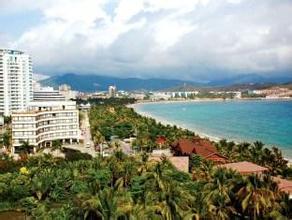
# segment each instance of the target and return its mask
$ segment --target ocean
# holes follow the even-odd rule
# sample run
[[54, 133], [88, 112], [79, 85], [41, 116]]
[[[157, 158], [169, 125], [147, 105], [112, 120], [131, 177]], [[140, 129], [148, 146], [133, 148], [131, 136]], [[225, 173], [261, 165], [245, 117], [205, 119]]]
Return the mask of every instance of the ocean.
[[262, 142], [266, 145], [279, 147], [282, 151], [285, 157], [292, 158], [292, 101], [284, 100], [232, 100], [230, 101], [209, 101], [187, 102], [164, 102], [140, 104], [135, 105], [136, 111], [154, 118], [165, 123], [174, 124], [194, 131], [198, 134], [218, 140], [223, 138], [237, 142], [253, 142], [257, 140]]

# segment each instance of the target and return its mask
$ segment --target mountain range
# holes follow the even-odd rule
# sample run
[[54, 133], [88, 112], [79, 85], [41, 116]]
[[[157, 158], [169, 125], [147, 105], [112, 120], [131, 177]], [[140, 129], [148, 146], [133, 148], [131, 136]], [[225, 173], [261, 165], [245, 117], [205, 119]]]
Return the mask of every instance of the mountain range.
[[210, 87], [228, 87], [232, 85], [252, 84], [269, 84], [273, 83], [275, 84], [292, 82], [292, 76], [278, 77], [265, 77], [261, 75], [253, 74], [238, 75], [233, 77], [225, 78], [219, 80], [215, 80], [204, 83], [200, 83], [198, 82], [185, 80], [167, 79], [153, 78], [149, 79], [131, 78], [122, 78], [107, 76], [95, 75], [91, 74], [85, 75], [70, 73], [66, 73], [68, 74], [63, 74], [52, 76], [39, 82], [45, 86], [51, 86], [56, 87], [62, 84], [66, 84], [70, 85], [72, 89], [83, 92], [106, 91], [109, 85], [115, 85], [120, 90], [130, 91], [139, 90], [155, 91], [160, 90], [166, 90], [172, 88], [184, 86], [197, 88]]

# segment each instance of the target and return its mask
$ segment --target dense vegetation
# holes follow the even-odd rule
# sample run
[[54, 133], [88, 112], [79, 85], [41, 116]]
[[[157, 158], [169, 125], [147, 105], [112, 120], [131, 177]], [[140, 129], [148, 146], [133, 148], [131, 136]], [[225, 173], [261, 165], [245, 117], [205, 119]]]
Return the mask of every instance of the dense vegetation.
[[167, 147], [176, 140], [183, 137], [193, 137], [194, 133], [188, 130], [182, 129], [175, 126], [165, 125], [158, 123], [152, 118], [143, 117], [135, 112], [132, 108], [128, 108], [122, 105], [98, 105], [91, 109], [89, 117], [91, 125], [91, 132], [95, 143], [99, 143], [105, 140], [109, 141], [111, 136], [117, 136], [120, 138], [126, 138], [135, 136], [136, 140], [134, 144], [134, 147], [148, 152], [149, 151], [157, 146], [156, 141], [157, 137], [161, 136], [166, 137], [167, 141], [163, 147]]
[[90, 98], [86, 100], [81, 99], [77, 99], [73, 100], [79, 105], [81, 104], [85, 104], [89, 103], [93, 105], [121, 105], [132, 104], [136, 102], [137, 101], [133, 98], [110, 98], [106, 99], [102, 98]]
[[[194, 137], [194, 133], [188, 130], [179, 128], [175, 126], [165, 125], [156, 122], [154, 119], [141, 116], [132, 109], [121, 105], [98, 105], [91, 109], [90, 113], [91, 131], [95, 142], [99, 143], [105, 140], [110, 140], [110, 136], [117, 136], [121, 138], [127, 138], [133, 136], [137, 138], [134, 143], [134, 147], [147, 152], [157, 147], [156, 138], [161, 136], [166, 137], [166, 143], [161, 147], [168, 148], [174, 141], [184, 137]], [[228, 158], [230, 162], [243, 161], [250, 161], [269, 168], [271, 173], [274, 175], [282, 175], [289, 178], [292, 178], [292, 169], [287, 167], [287, 162], [278, 148], [274, 147], [270, 149], [265, 147], [262, 142], [256, 142], [252, 144], [246, 143], [235, 144], [234, 142], [229, 142], [223, 140], [216, 144], [216, 146], [220, 153]]]
[[72, 161], [53, 158], [47, 155], [40, 157], [32, 157], [22, 162], [20, 170], [15, 169], [0, 175], [0, 210], [6, 210], [17, 209], [25, 212], [34, 219], [194, 219], [198, 218], [219, 219], [241, 218], [246, 217], [255, 218], [292, 217], [291, 202], [286, 195], [278, 191], [277, 186], [268, 176], [259, 177], [253, 176], [243, 177], [234, 172], [214, 167], [212, 164], [193, 155], [191, 162], [193, 171], [193, 175], [177, 171], [165, 158], [159, 163], [148, 160], [145, 154], [133, 157], [127, 156], [117, 150], [113, 156], [106, 158], [85, 159]]
[[[223, 140], [217, 144], [217, 149], [231, 161], [247, 160], [266, 166], [271, 170], [270, 174], [259, 176], [243, 176], [233, 171], [220, 168], [196, 155], [190, 155], [190, 173], [181, 172], [175, 169], [165, 157], [161, 157], [161, 162], [150, 161], [147, 154], [152, 148], [157, 148], [156, 139], [161, 136], [165, 137], [167, 141], [163, 147], [168, 147], [174, 141], [182, 137], [193, 137], [195, 133], [173, 126], [165, 126], [150, 118], [140, 116], [131, 109], [116, 103], [109, 103], [93, 106], [89, 115], [93, 137], [96, 144], [110, 140], [110, 136], [117, 136], [121, 138], [136, 137], [136, 141], [133, 145], [142, 152], [134, 156], [127, 156], [117, 148], [111, 157], [99, 157], [93, 158], [89, 155], [66, 149], [62, 149], [66, 155], [65, 159], [45, 155], [40, 157], [23, 157], [18, 162], [4, 155], [0, 160], [0, 210], [21, 210], [33, 219], [102, 219], [106, 220], [115, 219], [164, 219], [168, 220], [197, 219], [292, 219], [292, 203], [287, 194], [279, 191], [276, 183], [272, 180], [271, 175], [291, 176], [291, 172], [278, 149], [267, 149], [259, 142], [252, 144], [245, 143], [237, 144]], [[60, 150], [60, 144], [56, 142], [54, 146]]]
[[292, 168], [287, 166], [288, 161], [284, 159], [281, 151], [277, 147], [272, 147], [271, 149], [264, 147], [264, 144], [258, 141], [254, 142], [253, 144], [247, 143], [242, 143], [236, 144], [233, 142], [229, 142], [225, 140], [221, 140], [216, 144], [217, 148], [222, 154], [228, 158], [230, 162], [243, 161], [249, 161], [265, 167], [269, 168], [270, 173], [273, 175], [281, 175], [287, 178], [292, 179]]

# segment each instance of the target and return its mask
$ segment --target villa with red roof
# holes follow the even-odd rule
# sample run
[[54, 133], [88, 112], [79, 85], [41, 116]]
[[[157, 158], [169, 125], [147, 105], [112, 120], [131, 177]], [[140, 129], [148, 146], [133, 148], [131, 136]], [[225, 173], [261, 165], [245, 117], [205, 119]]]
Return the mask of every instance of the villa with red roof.
[[279, 190], [284, 192], [288, 193], [290, 198], [292, 199], [292, 181], [284, 179], [277, 177], [273, 177], [273, 179], [278, 185]]
[[175, 153], [175, 155], [180, 156], [188, 156], [192, 154], [196, 154], [204, 158], [205, 159], [210, 160], [216, 163], [217, 164], [223, 164], [227, 162], [227, 158], [219, 154], [215, 147], [209, 140], [205, 139], [197, 138], [193, 138], [195, 139], [181, 139], [174, 143], [172, 147], [172, 149]]
[[[258, 174], [262, 174], [268, 171], [268, 168], [260, 166], [250, 162], [245, 161], [241, 162], [231, 163], [226, 164], [218, 165], [218, 167], [225, 167], [225, 168], [234, 170], [238, 172], [243, 175]], [[292, 198], [292, 181], [284, 179], [277, 177], [273, 177], [273, 179], [278, 185], [278, 187], [280, 191], [288, 193], [291, 198]]]
[[263, 167], [253, 163], [245, 161], [241, 162], [229, 163], [220, 165], [218, 166], [223, 167], [225, 168], [234, 170], [238, 172], [243, 175], [258, 174], [263, 174], [263, 173], [268, 171], [268, 168]]

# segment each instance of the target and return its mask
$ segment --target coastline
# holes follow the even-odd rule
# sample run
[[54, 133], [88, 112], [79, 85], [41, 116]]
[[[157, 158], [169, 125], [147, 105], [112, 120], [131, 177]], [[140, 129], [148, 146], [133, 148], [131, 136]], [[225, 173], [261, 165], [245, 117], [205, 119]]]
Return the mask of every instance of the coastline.
[[[148, 112], [143, 111], [138, 107], [142, 105], [153, 104], [159, 104], [163, 103], [167, 104], [179, 102], [185, 103], [194, 102], [203, 102], [216, 101], [223, 102], [228, 100], [218, 99], [205, 99], [203, 100], [183, 100], [175, 101], [177, 100], [165, 101], [156, 101], [135, 103], [133, 104], [127, 105], [127, 107], [132, 108], [139, 114], [145, 117], [152, 118], [164, 125], [167, 125], [176, 126], [183, 129], [187, 129], [194, 132], [197, 135], [202, 138], [207, 138], [212, 141], [214, 142], [218, 142], [224, 138], [222, 138], [210, 135], [193, 128], [189, 128], [188, 126], [179, 125], [174, 122], [171, 122], [167, 120], [160, 117], [156, 116], [153, 115]], [[288, 166], [292, 167], [292, 158], [284, 157], [284, 159], [288, 161]], [[241, 142], [239, 141], [233, 141], [237, 144]], [[247, 99], [238, 99], [238, 101], [245, 100], [247, 100]], [[231, 99], [227, 101], [231, 101], [234, 99]], [[292, 99], [287, 100], [291, 102]], [[256, 100], [261, 100], [263, 99], [257, 99]], [[271, 101], [273, 100], [269, 99], [267, 99]], [[255, 100], [255, 99], [253, 99], [251, 100]], [[275, 99], [278, 100], [280, 99]]]
[[143, 100], [137, 101], [137, 103], [130, 105], [145, 104], [154, 104], [167, 103], [165, 104], [172, 103], [189, 103], [196, 102], [194, 103], [201, 102], [220, 102], [239, 101], [292, 101], [292, 98], [282, 98], [278, 97], [280, 98], [249, 98], [231, 99], [213, 98], [209, 98], [191, 99], [186, 99], [168, 100]]
[[127, 107], [133, 108], [137, 113], [145, 117], [152, 118], [164, 125], [167, 125], [176, 126], [182, 129], [187, 129], [192, 131], [196, 134], [203, 138], [207, 138], [211, 140], [212, 141], [217, 142], [221, 140], [221, 138], [209, 135], [205, 133], [201, 132], [200, 131], [189, 128], [187, 126], [183, 126], [176, 124], [177, 123], [167, 121], [167, 120], [160, 117], [155, 116], [150, 114], [150, 113], [143, 111], [139, 110], [136, 106], [142, 104], [147, 104], [145, 103], [139, 103], [135, 104], [127, 105]]

